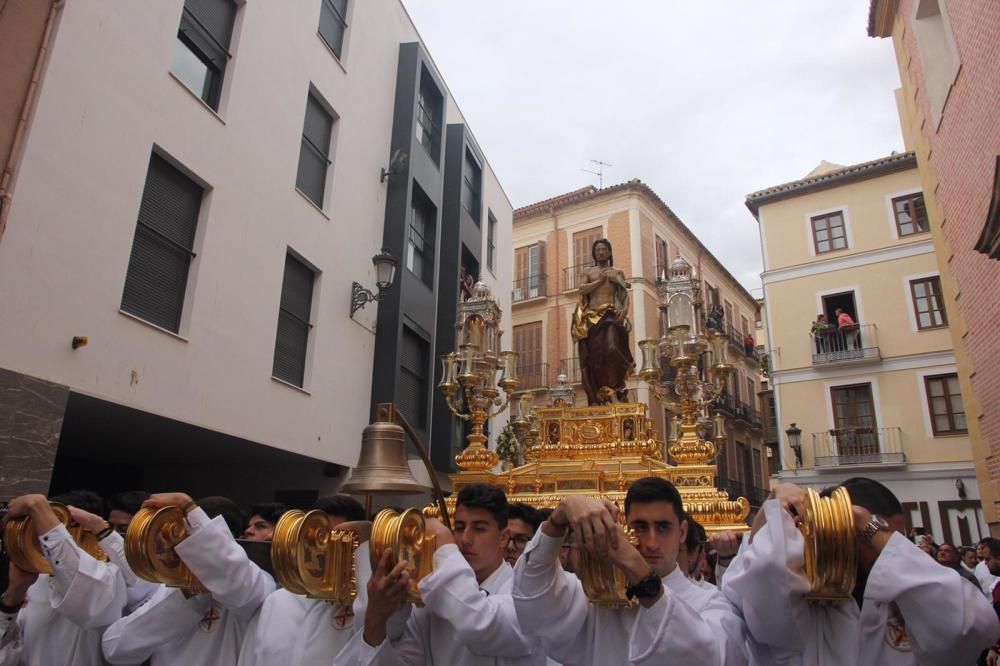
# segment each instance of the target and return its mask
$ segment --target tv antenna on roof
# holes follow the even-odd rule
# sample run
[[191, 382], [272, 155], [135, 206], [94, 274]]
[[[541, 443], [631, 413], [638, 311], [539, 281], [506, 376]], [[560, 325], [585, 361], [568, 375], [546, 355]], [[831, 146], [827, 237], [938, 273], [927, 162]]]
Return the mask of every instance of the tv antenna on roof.
[[594, 171], [586, 169], [582, 169], [580, 170], [599, 176], [599, 189], [603, 189], [603, 167], [610, 167], [614, 165], [595, 159], [591, 159], [590, 162], [594, 163], [599, 166], [597, 166], [598, 171]]

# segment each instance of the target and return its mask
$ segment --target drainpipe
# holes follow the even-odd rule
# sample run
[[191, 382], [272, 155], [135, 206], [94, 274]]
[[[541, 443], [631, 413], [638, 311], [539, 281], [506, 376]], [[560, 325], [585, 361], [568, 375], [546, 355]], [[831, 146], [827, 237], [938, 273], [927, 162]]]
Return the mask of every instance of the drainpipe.
[[49, 50], [56, 16], [66, 0], [55, 0], [50, 10], [28, 88], [17, 123], [15, 133], [2, 175], [0, 179], [0, 241], [2, 241], [13, 197], [10, 187], [15, 169], [14, 163], [23, 142], [27, 124], [35, 101], [42, 72]]
[[[558, 223], [554, 206], [549, 206], [549, 213], [552, 218], [554, 234], [555, 256], [555, 278], [556, 282], [554, 307], [555, 315], [555, 331], [557, 343], [557, 351], [561, 349], [561, 326], [562, 316], [560, 310], [560, 302], [561, 286], [559, 283], [559, 273], [560, 269], [559, 252], [560, 241], [558, 229]], [[560, 368], [556, 365], [556, 375], [558, 376]], [[547, 378], [547, 382], [551, 382], [551, 378]], [[560, 358], [555, 360], [561, 362]]]

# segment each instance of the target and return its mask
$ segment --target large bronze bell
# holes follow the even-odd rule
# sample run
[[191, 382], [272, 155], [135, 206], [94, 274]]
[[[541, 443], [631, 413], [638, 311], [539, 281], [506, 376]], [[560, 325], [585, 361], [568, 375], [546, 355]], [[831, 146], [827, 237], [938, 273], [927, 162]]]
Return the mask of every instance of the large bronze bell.
[[362, 438], [362, 446], [358, 465], [354, 469], [351, 477], [342, 487], [341, 492], [356, 495], [418, 494], [428, 491], [428, 487], [418, 482], [413, 476], [407, 461], [403, 427], [385, 420], [379, 420], [364, 427]]
[[183, 589], [192, 594], [207, 593], [206, 589], [175, 551], [175, 546], [189, 536], [183, 513], [178, 507], [169, 506], [158, 509], [144, 508], [135, 513], [125, 536], [125, 551], [127, 560], [134, 573], [143, 580]]
[[[7, 518], [3, 528], [3, 542], [12, 562], [22, 570], [32, 573], [52, 574], [53, 570], [41, 548], [36, 527], [30, 516]], [[50, 502], [51, 507], [57, 518], [67, 529], [74, 540], [84, 551], [99, 561], [107, 561], [108, 557], [100, 547], [95, 535], [73, 521], [66, 506], [57, 502]]]

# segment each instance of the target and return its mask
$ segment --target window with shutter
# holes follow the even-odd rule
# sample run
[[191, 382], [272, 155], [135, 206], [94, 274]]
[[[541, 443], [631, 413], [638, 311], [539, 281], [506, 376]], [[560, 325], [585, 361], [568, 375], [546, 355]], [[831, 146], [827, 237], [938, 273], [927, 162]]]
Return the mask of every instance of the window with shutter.
[[321, 208], [323, 207], [328, 168], [331, 163], [329, 157], [334, 119], [315, 95], [311, 91], [307, 97], [307, 101], [296, 182], [296, 187], [314, 203]]
[[172, 60], [171, 70], [175, 76], [214, 110], [218, 110], [219, 98], [226, 66], [230, 56], [229, 49], [237, 6], [233, 0], [185, 0]]
[[167, 330], [178, 332], [190, 263], [194, 256], [193, 245], [203, 191], [201, 187], [170, 164], [165, 159], [154, 153], [151, 157], [137, 222], [135, 235], [125, 281], [121, 309]]
[[545, 371], [542, 356], [542, 322], [533, 322], [513, 327], [513, 349], [518, 355], [517, 359], [518, 371], [523, 384], [522, 388], [535, 388], [545, 385]]
[[426, 68], [422, 68], [418, 98], [416, 122], [417, 122], [417, 135], [420, 142], [425, 148], [435, 164], [439, 165], [441, 140], [441, 129], [443, 121], [443, 97]]
[[401, 346], [400, 380], [397, 389], [397, 404], [402, 414], [416, 429], [425, 430], [427, 426], [427, 418], [429, 343], [410, 328], [404, 325]]
[[346, 18], [348, 0], [321, 0], [321, 8], [318, 32], [320, 36], [338, 59], [342, 57], [342, 49], [347, 26]]
[[496, 248], [495, 243], [496, 227], [497, 221], [490, 210], [488, 216], [487, 247], [487, 266], [491, 273], [494, 269], [495, 253]]
[[473, 219], [477, 226], [480, 224], [481, 194], [481, 167], [469, 148], [466, 148], [463, 170], [463, 178], [461, 196], [461, 202], [463, 207]]
[[414, 184], [411, 204], [408, 243], [405, 260], [406, 267], [427, 285], [433, 288], [434, 272], [434, 259], [436, 224], [436, 209], [423, 192]]
[[949, 434], [966, 434], [968, 430], [965, 411], [957, 374], [953, 374], [931, 376], [925, 377], [925, 387], [933, 433], [935, 436]]
[[311, 306], [315, 274], [310, 268], [290, 254], [286, 254], [278, 320], [272, 376], [302, 388], [304, 380], [309, 333], [312, 326], [310, 322]]

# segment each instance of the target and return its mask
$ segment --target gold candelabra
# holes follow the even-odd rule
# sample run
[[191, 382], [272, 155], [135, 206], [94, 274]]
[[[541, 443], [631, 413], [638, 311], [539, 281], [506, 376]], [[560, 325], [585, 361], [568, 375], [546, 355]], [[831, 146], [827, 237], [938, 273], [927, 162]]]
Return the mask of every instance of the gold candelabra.
[[[727, 379], [734, 369], [727, 356], [727, 336], [718, 330], [703, 331], [697, 307], [700, 289], [691, 267], [684, 259], [677, 257], [671, 265], [668, 279], [659, 285], [661, 320], [666, 333], [660, 339], [647, 339], [639, 342], [642, 358], [642, 366], [639, 374], [666, 409], [673, 413], [668, 444], [668, 452], [680, 464], [709, 464], [721, 450], [726, 437], [722, 414], [717, 411], [712, 419], [709, 414], [710, 407], [724, 391]], [[712, 359], [706, 373], [703, 368], [706, 358]]]
[[438, 387], [446, 396], [449, 409], [455, 416], [472, 424], [467, 447], [455, 458], [459, 469], [476, 472], [484, 472], [499, 464], [498, 455], [486, 447], [487, 437], [484, 432], [483, 425], [508, 407], [511, 395], [520, 385], [516, 369], [517, 353], [512, 351], [499, 351], [501, 334], [500, 326], [501, 312], [486, 285], [480, 281], [474, 286], [472, 297], [458, 305], [457, 329], [458, 351], [442, 355], [442, 377]]

